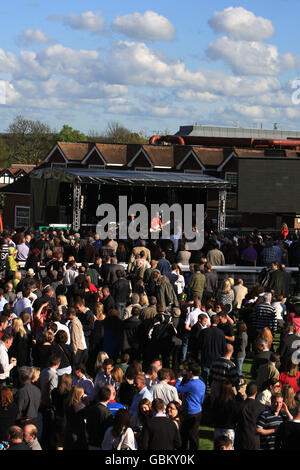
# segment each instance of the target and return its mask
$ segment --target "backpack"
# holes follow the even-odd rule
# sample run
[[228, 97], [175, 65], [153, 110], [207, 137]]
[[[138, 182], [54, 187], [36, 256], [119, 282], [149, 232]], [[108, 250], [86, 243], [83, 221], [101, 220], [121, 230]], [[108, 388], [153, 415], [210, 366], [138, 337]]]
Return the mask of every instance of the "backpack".
[[161, 315], [160, 317], [162, 321], [159, 321], [159, 319], [154, 318], [154, 322], [152, 326], [148, 332], [148, 339], [152, 342], [161, 344], [165, 341], [170, 341], [172, 336], [178, 334], [172, 322], [172, 317], [170, 316]]
[[268, 287], [269, 283], [270, 283], [271, 275], [271, 270], [266, 268], [265, 268], [259, 273], [258, 280], [259, 284], [263, 286], [264, 287]]

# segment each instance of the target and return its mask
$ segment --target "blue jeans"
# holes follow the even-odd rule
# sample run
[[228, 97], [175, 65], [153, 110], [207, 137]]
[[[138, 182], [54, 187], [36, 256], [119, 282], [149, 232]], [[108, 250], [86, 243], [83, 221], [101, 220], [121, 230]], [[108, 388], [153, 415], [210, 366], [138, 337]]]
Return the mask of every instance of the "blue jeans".
[[124, 303], [118, 302], [117, 304], [116, 302], [116, 307], [118, 311], [119, 315], [119, 316], [122, 320], [125, 312], [126, 304], [127, 303]]
[[245, 357], [239, 357], [241, 358], [236, 358], [235, 362], [236, 362], [238, 374], [240, 377], [242, 374], [242, 368]]
[[185, 361], [188, 349], [189, 340], [190, 336], [190, 331], [185, 331], [183, 335], [182, 342], [182, 362]]

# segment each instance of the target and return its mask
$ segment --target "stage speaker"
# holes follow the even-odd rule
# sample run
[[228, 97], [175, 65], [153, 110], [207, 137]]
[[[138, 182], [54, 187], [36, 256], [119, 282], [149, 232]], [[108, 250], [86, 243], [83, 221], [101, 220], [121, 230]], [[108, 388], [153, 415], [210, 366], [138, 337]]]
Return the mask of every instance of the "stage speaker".
[[59, 206], [59, 223], [68, 223], [67, 216], [67, 207], [65, 206]]

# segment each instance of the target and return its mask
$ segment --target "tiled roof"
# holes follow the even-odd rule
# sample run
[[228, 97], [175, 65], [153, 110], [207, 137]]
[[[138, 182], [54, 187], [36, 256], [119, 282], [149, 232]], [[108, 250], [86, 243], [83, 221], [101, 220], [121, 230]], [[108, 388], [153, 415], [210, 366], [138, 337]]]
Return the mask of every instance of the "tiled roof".
[[14, 163], [13, 165], [12, 163], [10, 169], [14, 169], [23, 170], [27, 173], [31, 171], [35, 168], [36, 168], [36, 165], [24, 164], [19, 163], [21, 164]]
[[111, 163], [112, 164], [121, 164], [126, 165], [127, 146], [122, 144], [104, 144], [96, 143], [95, 145], [107, 163], [107, 164]]
[[173, 152], [174, 147], [170, 146], [159, 146], [161, 147], [150, 145], [143, 145], [142, 147], [149, 157], [153, 163], [154, 166], [166, 166], [173, 167], [174, 163], [174, 150]]
[[87, 154], [89, 150], [90, 145], [87, 143], [75, 143], [57, 142], [57, 144], [67, 159], [67, 160], [74, 161], [80, 161], [84, 159], [84, 158]]
[[218, 166], [223, 163], [223, 161], [228, 157], [224, 155], [224, 149], [220, 148], [215, 148], [196, 147], [192, 147], [192, 149], [204, 166]]

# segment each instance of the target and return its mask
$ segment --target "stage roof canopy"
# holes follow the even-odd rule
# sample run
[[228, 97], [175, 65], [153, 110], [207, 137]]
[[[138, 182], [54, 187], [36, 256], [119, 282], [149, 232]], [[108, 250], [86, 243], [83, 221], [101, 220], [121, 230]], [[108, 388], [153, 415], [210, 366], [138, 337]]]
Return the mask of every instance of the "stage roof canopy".
[[42, 168], [34, 170], [30, 174], [31, 178], [44, 179], [54, 179], [63, 182], [72, 183], [76, 182], [83, 183], [110, 184], [115, 185], [130, 185], [170, 187], [195, 187], [217, 189], [229, 189], [230, 185], [228, 181], [211, 176], [195, 173], [158, 172], [150, 171], [110, 170], [94, 168], [77, 168]]

